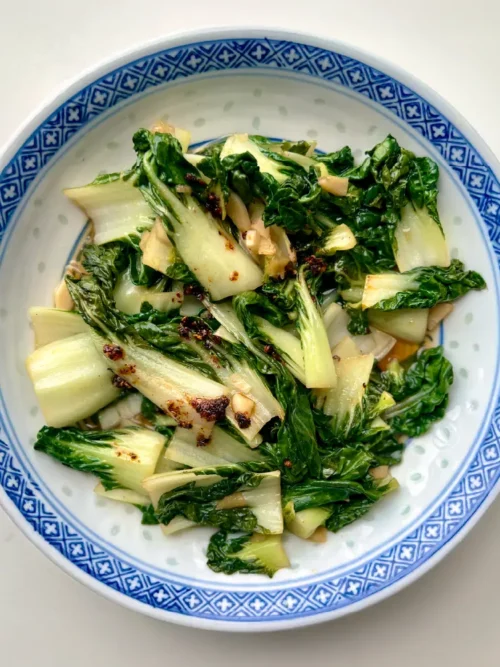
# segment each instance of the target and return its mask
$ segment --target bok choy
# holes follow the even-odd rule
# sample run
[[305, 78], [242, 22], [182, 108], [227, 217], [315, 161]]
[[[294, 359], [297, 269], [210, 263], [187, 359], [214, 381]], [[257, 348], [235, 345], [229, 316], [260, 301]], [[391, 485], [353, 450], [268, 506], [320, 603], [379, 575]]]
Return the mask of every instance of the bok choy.
[[[189, 151], [190, 132], [158, 121], [151, 130], [139, 129], [132, 138], [137, 160], [119, 173], [99, 176], [89, 185], [64, 191], [90, 218], [89, 237], [68, 266], [55, 294], [56, 308], [30, 308], [36, 348], [27, 358], [27, 368], [46, 423], [37, 436], [34, 448], [77, 470], [98, 476], [97, 495], [139, 508], [143, 524], [156, 525], [166, 537], [199, 526], [218, 529], [208, 543], [207, 564], [215, 573], [272, 575], [290, 565], [281, 537], [286, 530], [300, 539], [321, 542], [369, 513], [373, 505], [399, 488], [391, 469], [403, 459], [406, 439], [428, 432], [447, 413], [454, 370], [438, 345], [439, 327], [455, 327], [461, 318], [446, 319], [456, 300], [487, 286], [481, 275], [450, 256], [446, 235], [447, 212], [439, 213], [439, 169], [431, 158], [414, 155], [389, 134], [357, 163], [348, 145], [322, 154], [314, 142], [279, 140], [239, 133]], [[113, 511], [111, 502], [98, 511]]]

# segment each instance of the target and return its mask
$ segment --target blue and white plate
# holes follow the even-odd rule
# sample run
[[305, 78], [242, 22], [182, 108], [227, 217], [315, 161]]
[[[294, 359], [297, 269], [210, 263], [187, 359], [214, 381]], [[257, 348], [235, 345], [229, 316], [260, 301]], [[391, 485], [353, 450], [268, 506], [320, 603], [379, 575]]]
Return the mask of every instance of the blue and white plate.
[[[3, 505], [22, 530], [51, 558], [79, 580], [117, 602], [157, 618], [206, 628], [248, 630], [273, 630], [319, 622], [365, 607], [402, 588], [438, 561], [468, 531], [497, 493], [500, 459], [498, 270], [500, 203], [499, 166], [489, 150], [456, 111], [412, 77], [350, 47], [290, 33], [227, 30], [168, 40], [136, 51], [84, 76], [33, 118], [3, 155], [0, 170], [0, 480]], [[156, 527], [141, 527], [136, 511], [93, 495], [94, 480], [64, 467], [32, 449], [35, 434], [43, 422], [23, 362], [33, 343], [26, 310], [31, 305], [50, 305], [52, 290], [83, 229], [84, 217], [63, 197], [62, 188], [89, 182], [100, 171], [117, 171], [133, 162], [132, 131], [159, 118], [191, 129], [195, 143], [237, 131], [280, 137], [315, 139], [324, 151], [350, 144], [358, 157], [390, 132], [415, 153], [434, 157], [441, 169], [440, 211], [452, 254], [484, 274], [490, 290], [465, 297], [447, 320], [442, 335], [446, 353], [457, 370], [447, 416], [429, 434], [412, 442], [395, 474], [401, 484], [400, 491], [387, 497], [365, 518], [318, 545], [286, 537], [292, 568], [280, 571], [272, 581], [258, 575], [219, 575], [206, 568], [204, 552], [210, 531], [202, 529], [166, 539]]]

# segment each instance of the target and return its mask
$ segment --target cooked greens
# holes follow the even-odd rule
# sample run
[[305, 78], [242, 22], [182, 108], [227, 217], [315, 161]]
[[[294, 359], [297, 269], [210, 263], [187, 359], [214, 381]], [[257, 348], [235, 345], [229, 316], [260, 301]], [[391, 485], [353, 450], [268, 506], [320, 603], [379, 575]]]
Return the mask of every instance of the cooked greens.
[[216, 572], [272, 575], [290, 565], [281, 540], [284, 528], [300, 539], [321, 541], [365, 515], [376, 502], [399, 487], [390, 469], [402, 460], [405, 439], [425, 433], [445, 414], [454, 372], [441, 347], [428, 347], [428, 342], [460, 296], [487, 287], [481, 276], [450, 256], [438, 207], [439, 169], [430, 158], [414, 156], [391, 135], [368, 151], [362, 163], [356, 164], [349, 146], [323, 155], [312, 142], [275, 140], [238, 133], [189, 154], [189, 131], [158, 123], [151, 130], [139, 129], [132, 138], [137, 160], [120, 173], [100, 175], [92, 184], [64, 191], [91, 218], [93, 235], [69, 266], [60, 290], [69, 309], [30, 308], [36, 347], [26, 364], [47, 425], [40, 430], [34, 447], [70, 467], [99, 477], [96, 494], [139, 508], [143, 524], [158, 524], [166, 536], [200, 526], [216, 528], [207, 549], [207, 565]]

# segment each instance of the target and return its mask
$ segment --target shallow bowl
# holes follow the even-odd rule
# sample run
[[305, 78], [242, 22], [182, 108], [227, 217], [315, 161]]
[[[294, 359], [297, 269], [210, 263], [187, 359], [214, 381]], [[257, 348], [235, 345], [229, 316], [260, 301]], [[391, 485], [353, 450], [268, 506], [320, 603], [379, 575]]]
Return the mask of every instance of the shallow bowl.
[[[0, 468], [1, 498], [8, 513], [32, 541], [67, 572], [109, 598], [153, 617], [205, 628], [265, 631], [305, 625], [330, 619], [367, 606], [397, 591], [431, 567], [468, 531], [496, 494], [500, 460], [498, 394], [498, 279], [500, 188], [498, 163], [481, 140], [455, 110], [411, 76], [347, 46], [282, 31], [241, 31], [232, 29], [167, 39], [134, 51], [80, 78], [33, 117], [5, 152], [0, 165]], [[443, 327], [442, 343], [457, 372], [446, 417], [425, 436], [408, 444], [403, 463], [394, 472], [402, 488], [379, 503], [367, 517], [316, 545], [286, 536], [292, 567], [269, 580], [261, 576], [217, 575], [206, 567], [204, 554], [210, 532], [204, 529], [165, 539], [158, 528], [140, 526], [136, 511], [93, 495], [94, 479], [65, 468], [33, 449], [34, 436], [43, 422], [23, 363], [33, 344], [27, 314], [29, 305], [50, 305], [52, 291], [83, 230], [84, 218], [62, 195], [62, 188], [89, 182], [100, 171], [117, 171], [133, 163], [132, 132], [159, 118], [191, 129], [196, 143], [237, 131], [278, 137], [315, 139], [322, 150], [334, 150], [348, 143], [358, 158], [389, 133], [418, 154], [432, 156], [441, 170], [440, 209], [452, 254], [484, 274], [490, 289], [461, 300]]]

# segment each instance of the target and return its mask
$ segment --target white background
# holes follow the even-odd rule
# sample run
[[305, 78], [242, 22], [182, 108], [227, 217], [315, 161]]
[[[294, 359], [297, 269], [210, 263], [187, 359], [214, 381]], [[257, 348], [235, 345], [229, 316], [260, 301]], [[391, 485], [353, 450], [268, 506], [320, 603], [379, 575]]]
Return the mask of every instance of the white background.
[[[6, 667], [114, 666], [181, 667], [297, 665], [399, 666], [497, 667], [500, 663], [497, 634], [500, 608], [500, 501], [496, 502], [466, 540], [429, 574], [399, 595], [363, 612], [325, 625], [269, 635], [225, 635], [177, 627], [146, 618], [108, 602], [67, 577], [32, 546], [0, 511], [0, 663]], [[462, 112], [500, 157], [500, 129], [499, 114], [500, 58], [498, 32], [500, 13], [499, 0], [354, 0], [318, 0], [306, 3], [295, 0], [187, 0], [86, 0], [82, 2], [63, 0], [0, 0], [0, 83], [0, 145], [8, 142], [13, 132], [35, 108], [83, 70], [136, 44], [180, 30], [226, 25], [257, 25], [295, 29], [340, 39], [397, 63], [433, 87]]]

